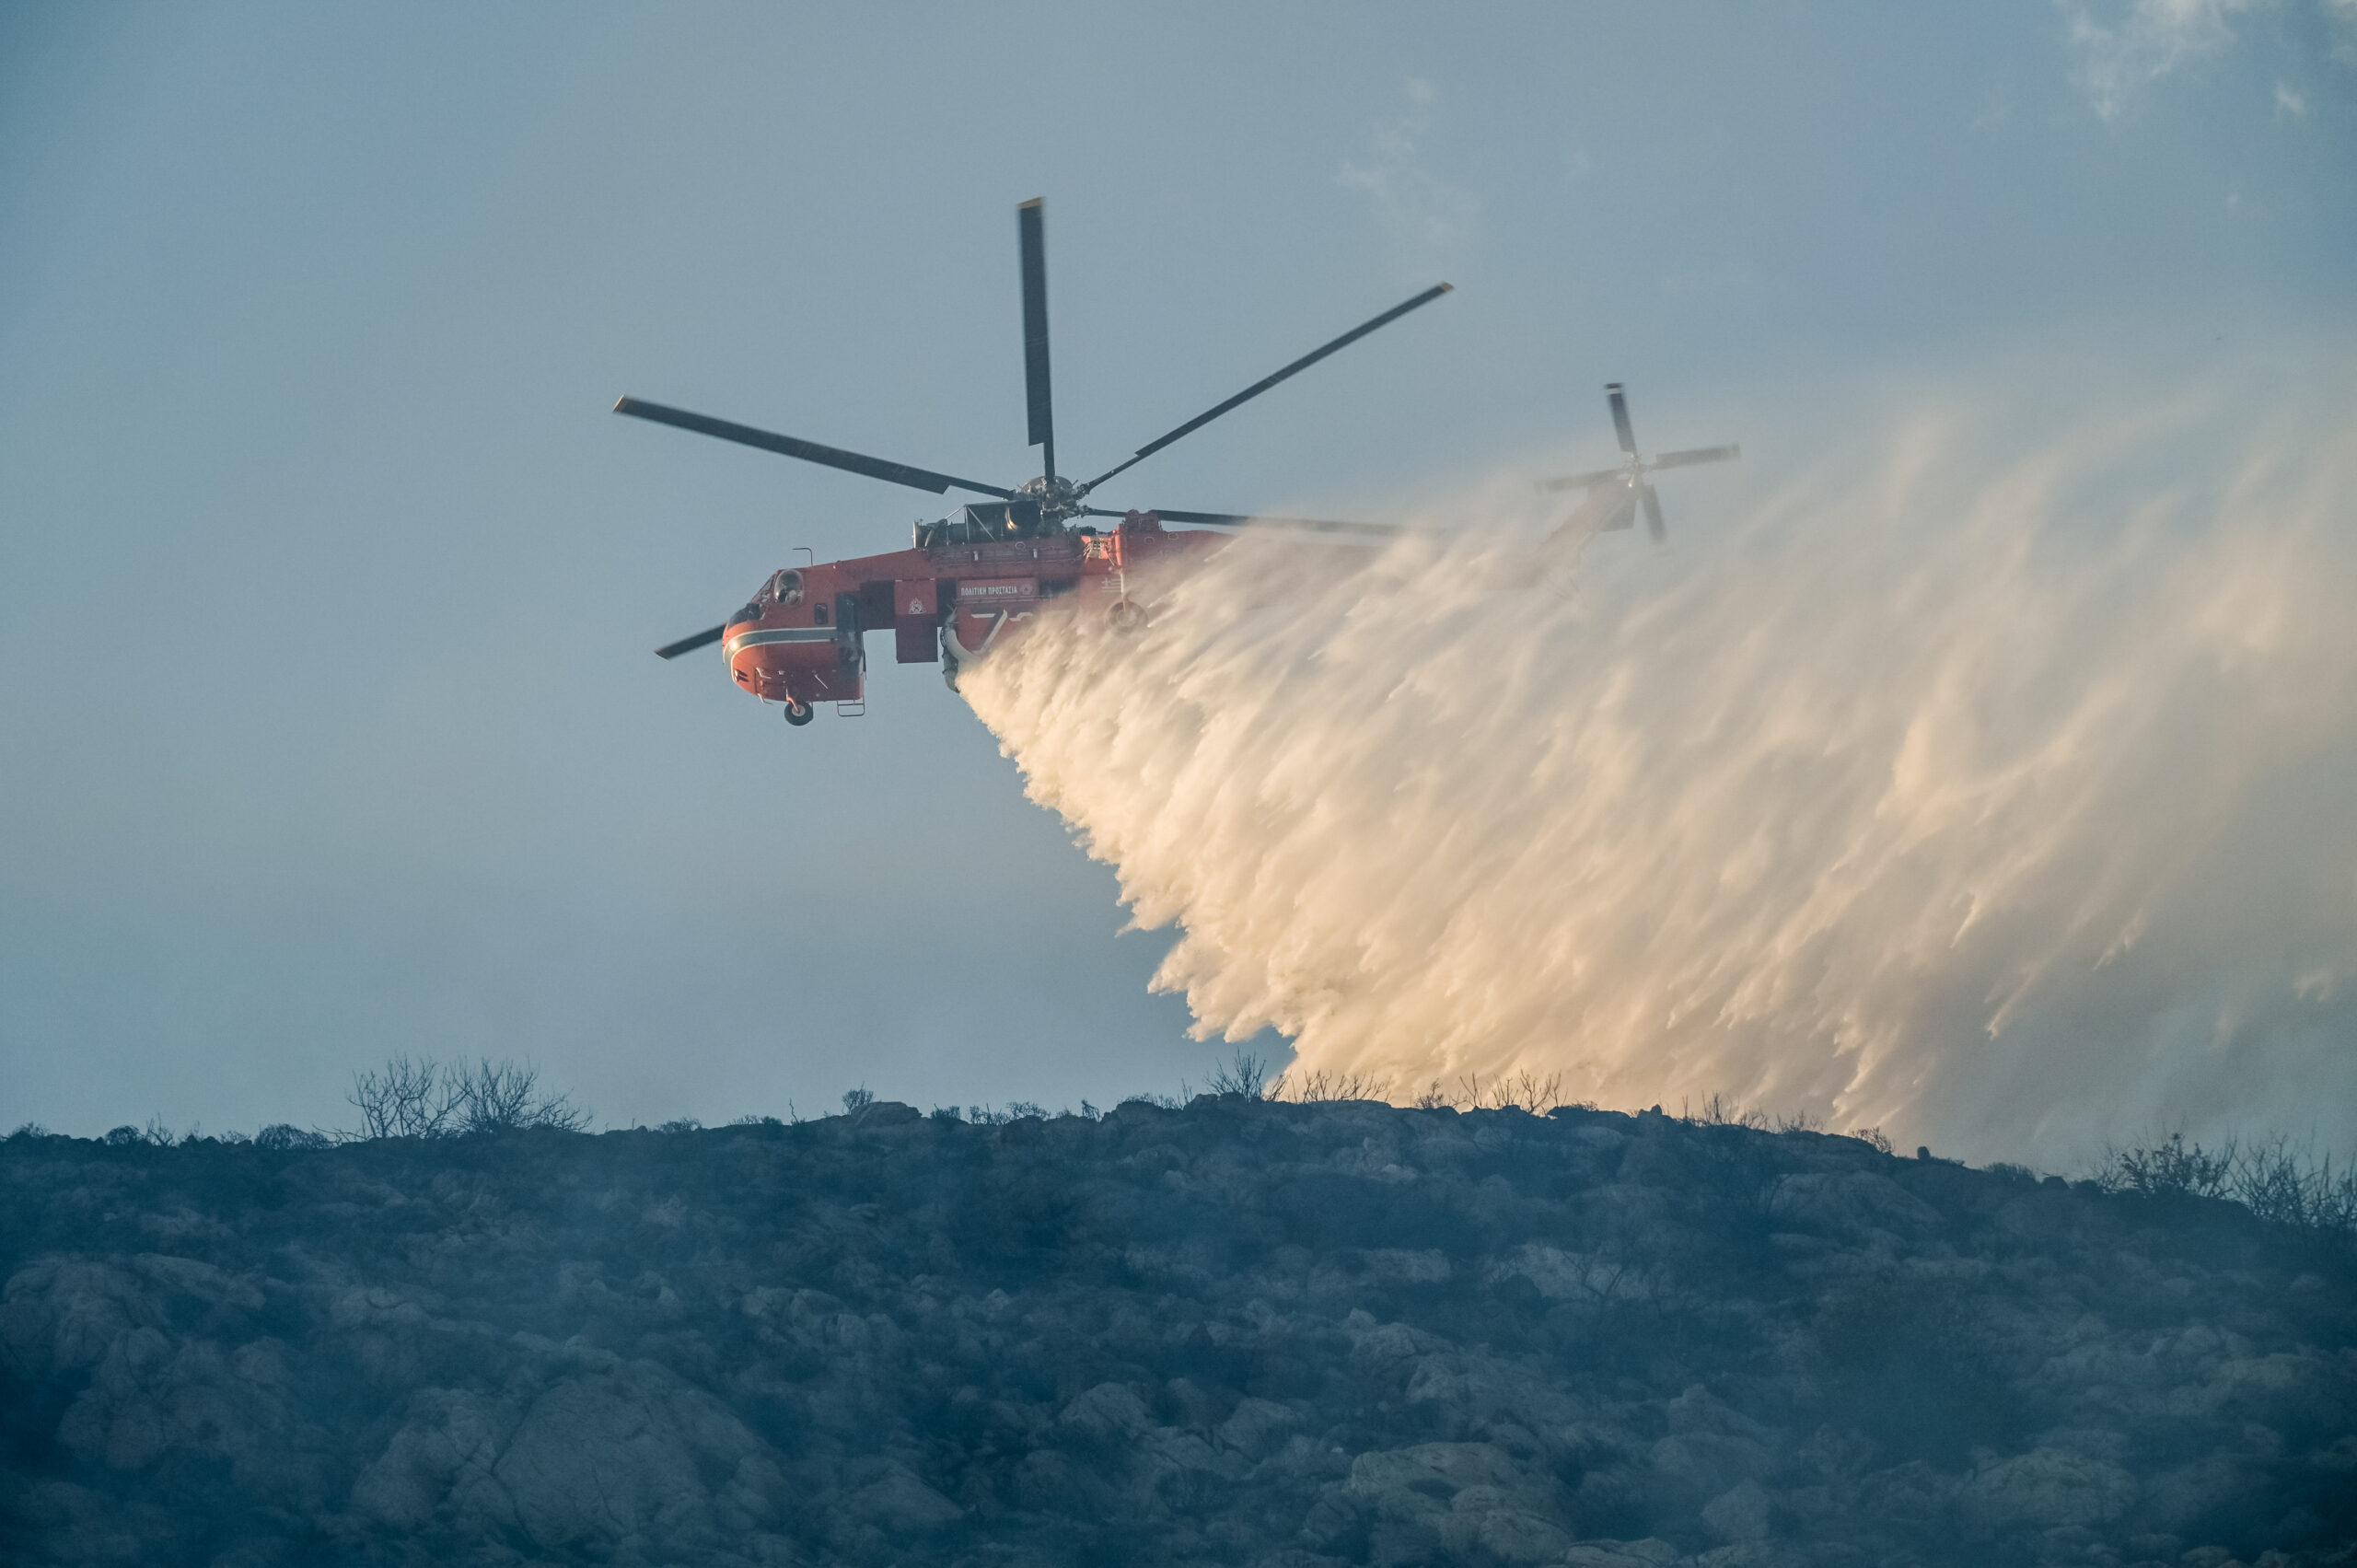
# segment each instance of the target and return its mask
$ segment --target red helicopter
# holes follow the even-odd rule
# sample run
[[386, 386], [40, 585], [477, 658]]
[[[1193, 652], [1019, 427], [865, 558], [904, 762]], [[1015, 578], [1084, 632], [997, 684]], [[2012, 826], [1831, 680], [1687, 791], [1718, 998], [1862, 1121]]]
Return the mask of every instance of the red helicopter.
[[[655, 650], [667, 660], [719, 642], [737, 684], [765, 701], [781, 701], [789, 725], [809, 724], [820, 702], [833, 702], [843, 717], [864, 713], [866, 632], [892, 630], [898, 663], [940, 663], [953, 691], [960, 664], [981, 656], [1052, 599], [1105, 614], [1115, 632], [1134, 633], [1146, 623], [1147, 609], [1131, 596], [1130, 574], [1146, 564], [1214, 548], [1229, 536], [1206, 530], [1275, 525], [1340, 534], [1387, 535], [1397, 530], [1379, 525], [1164, 509], [1116, 512], [1086, 504], [1099, 486], [1140, 461], [1351, 343], [1451, 291], [1438, 284], [1344, 333], [1146, 445], [1097, 478], [1079, 484], [1056, 471], [1051, 397], [1042, 201], [1034, 199], [1017, 207], [1029, 445], [1043, 448], [1044, 474], [1011, 490], [625, 397], [615, 412], [940, 494], [953, 488], [994, 498], [916, 527], [911, 549], [777, 571], [726, 622]], [[1118, 518], [1109, 531], [1077, 520]], [[1198, 529], [1167, 530], [1165, 523], [1202, 525]]]

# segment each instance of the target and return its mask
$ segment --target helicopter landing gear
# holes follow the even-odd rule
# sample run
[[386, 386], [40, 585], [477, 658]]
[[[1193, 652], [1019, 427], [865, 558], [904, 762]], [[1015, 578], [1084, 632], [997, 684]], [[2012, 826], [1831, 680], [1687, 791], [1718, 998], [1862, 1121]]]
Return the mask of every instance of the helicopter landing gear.
[[784, 707], [784, 716], [789, 725], [798, 726], [808, 725], [815, 716], [815, 705], [788, 699]]
[[1119, 600], [1109, 609], [1107, 619], [1109, 627], [1116, 635], [1126, 636], [1134, 635], [1146, 628], [1149, 621], [1148, 613], [1144, 607], [1125, 598]]

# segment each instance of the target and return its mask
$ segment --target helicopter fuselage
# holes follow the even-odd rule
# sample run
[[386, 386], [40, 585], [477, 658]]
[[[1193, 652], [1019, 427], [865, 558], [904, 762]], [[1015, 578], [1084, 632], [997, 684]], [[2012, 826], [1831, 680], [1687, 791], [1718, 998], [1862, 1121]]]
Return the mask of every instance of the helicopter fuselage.
[[1049, 605], [1109, 618], [1120, 631], [1144, 625], [1144, 608], [1133, 595], [1132, 576], [1150, 565], [1197, 557], [1227, 542], [1227, 536], [1210, 530], [1166, 530], [1156, 513], [1130, 512], [1111, 530], [1054, 530], [1011, 538], [945, 537], [945, 525], [919, 525], [920, 543], [907, 550], [780, 570], [726, 626], [722, 645], [734, 682], [752, 695], [787, 704], [790, 717], [805, 717], [819, 703], [856, 703], [865, 700], [865, 634], [889, 631], [899, 664], [948, 662], [953, 681], [957, 668], [1003, 645]]

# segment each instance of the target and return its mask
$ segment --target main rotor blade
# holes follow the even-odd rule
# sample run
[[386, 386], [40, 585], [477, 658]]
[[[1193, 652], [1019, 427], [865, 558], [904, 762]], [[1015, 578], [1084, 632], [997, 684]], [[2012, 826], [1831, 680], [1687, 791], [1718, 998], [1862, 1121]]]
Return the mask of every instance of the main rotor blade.
[[1633, 457], [1639, 454], [1634, 440], [1622, 383], [1611, 383], [1607, 386], [1608, 398], [1619, 442], [1624, 452]]
[[[1275, 526], [1326, 531], [1345, 531], [1375, 536], [1394, 536], [1410, 531], [1403, 527], [1341, 521], [1279, 517], [1243, 514], [1222, 514], [1155, 509], [1155, 516], [1165, 520], [1214, 527]], [[1102, 508], [1082, 507], [1082, 514], [1092, 517], [1120, 518], [1129, 514]]]
[[1013, 491], [742, 425], [625, 396], [617, 401], [614, 412], [936, 494], [954, 487], [1011, 500]]
[[1665, 521], [1655, 490], [1651, 484], [1642, 484], [1640, 494], [1646, 518], [1648, 533], [1655, 544], [1666, 542], [1666, 532]]
[[1219, 527], [1278, 527], [1317, 531], [1351, 533], [1369, 536], [1390, 537], [1408, 531], [1397, 526], [1342, 521], [1231, 514], [1207, 513], [1155, 508], [1155, 514], [1165, 521]]
[[1590, 487], [1610, 481], [1626, 479], [1628, 472], [1627, 467], [1618, 467], [1538, 482], [1538, 488], [1545, 492], [1550, 492]]
[[1395, 307], [1327, 343], [1137, 450], [1131, 458], [1079, 488], [1083, 496], [1124, 470], [1359, 339], [1453, 290], [1453, 285], [1444, 282]]
[[1739, 459], [1741, 455], [1739, 445], [1725, 445], [1711, 447], [1689, 449], [1662, 454], [1651, 461], [1648, 467], [1658, 470]]
[[1019, 204], [1018, 217], [1028, 445], [1044, 447], [1045, 474], [1052, 479], [1055, 474], [1048, 331], [1042, 198]]
[[655, 650], [658, 657], [668, 660], [720, 641], [726, 633], [726, 625], [714, 627]]

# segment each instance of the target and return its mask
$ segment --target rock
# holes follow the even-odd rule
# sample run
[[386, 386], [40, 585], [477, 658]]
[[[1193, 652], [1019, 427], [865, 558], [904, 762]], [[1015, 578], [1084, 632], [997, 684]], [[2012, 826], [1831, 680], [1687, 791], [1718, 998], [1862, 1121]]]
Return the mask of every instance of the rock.
[[1769, 1493], [1754, 1481], [1744, 1481], [1718, 1496], [1701, 1509], [1702, 1523], [1723, 1543], [1759, 1540], [1771, 1534], [1773, 1503]]
[[[1439, 1528], [1439, 1516], [1453, 1509], [1460, 1496], [1466, 1504], [1454, 1530], [1442, 1530], [1442, 1539], [1457, 1538], [1460, 1544], [1478, 1538], [1485, 1519], [1508, 1513], [1543, 1518], [1552, 1508], [1554, 1487], [1550, 1478], [1526, 1474], [1510, 1455], [1492, 1444], [1428, 1443], [1394, 1450], [1360, 1454], [1353, 1462], [1346, 1490], [1369, 1503], [1380, 1518], [1420, 1522]], [[1512, 1520], [1501, 1520], [1499, 1529], [1507, 1537], [1525, 1539], [1532, 1534]]]
[[1494, 1281], [1518, 1276], [1527, 1279], [1546, 1300], [1599, 1306], [1643, 1301], [1651, 1294], [1646, 1277], [1624, 1260], [1572, 1252], [1540, 1242], [1527, 1244], [1492, 1268], [1491, 1276]]
[[1375, 1516], [1374, 1504], [1365, 1498], [1347, 1493], [1326, 1493], [1310, 1507], [1299, 1532], [1302, 1541], [1318, 1552], [1354, 1558], [1361, 1556], [1360, 1549], [1368, 1539]]
[[1938, 1212], [1887, 1178], [1864, 1171], [1805, 1173], [1786, 1177], [1775, 1186], [1771, 1204], [1782, 1225], [1817, 1229], [1852, 1240], [1870, 1239], [1878, 1232], [1899, 1237], [1917, 1237], [1936, 1229], [1941, 1223]]
[[2045, 1528], [2101, 1524], [2120, 1516], [2135, 1500], [2139, 1490], [2135, 1478], [2120, 1467], [2053, 1448], [2040, 1448], [1983, 1468], [1965, 1483], [1961, 1495], [1968, 1513], [1985, 1528], [1995, 1530], [2021, 1527]]
[[1376, 1249], [1359, 1254], [1368, 1275], [1380, 1283], [1436, 1285], [1446, 1283], [1452, 1276], [1452, 1267], [1444, 1254], [1435, 1249]]
[[1473, 1548], [1512, 1564], [1557, 1563], [1573, 1544], [1572, 1533], [1557, 1520], [1514, 1504], [1507, 1498], [1480, 1495], [1488, 1489], [1469, 1488], [1452, 1498], [1450, 1524], [1459, 1528], [1442, 1527], [1443, 1539], [1461, 1543], [1457, 1550], [1469, 1552]]
[[[412, 1532], [425, 1527], [449, 1500], [480, 1494], [517, 1421], [516, 1412], [479, 1395], [461, 1390], [428, 1388], [412, 1397], [409, 1417], [355, 1481], [350, 1499], [354, 1513], [376, 1523]], [[509, 1511], [496, 1504], [489, 1512], [495, 1517]]]
[[1676, 1548], [1666, 1541], [1650, 1538], [1634, 1540], [1598, 1539], [1580, 1542], [1569, 1548], [1561, 1561], [1564, 1568], [1667, 1568], [1685, 1560]]
[[39, 1260], [10, 1277], [0, 1298], [0, 1341], [31, 1370], [70, 1370], [94, 1365], [135, 1328], [156, 1329], [167, 1319], [162, 1304], [147, 1283], [120, 1264], [71, 1257]]
[[894, 1463], [881, 1478], [848, 1494], [845, 1502], [853, 1514], [874, 1523], [888, 1535], [898, 1537], [924, 1535], [958, 1522], [964, 1512], [902, 1466]]
[[1777, 1455], [1767, 1444], [1743, 1437], [1705, 1432], [1693, 1432], [1663, 1438], [1653, 1446], [1650, 1456], [1654, 1468], [1665, 1477], [1682, 1487], [1707, 1496], [1715, 1494], [1733, 1481], [1769, 1475], [1776, 1464]]
[[1016, 1466], [1012, 1479], [1013, 1500], [1022, 1508], [1054, 1515], [1081, 1514], [1097, 1505], [1097, 1500], [1101, 1489], [1090, 1476], [1064, 1454], [1048, 1449], [1036, 1449], [1025, 1455]]
[[1692, 1560], [1697, 1568], [1820, 1568], [1821, 1560], [1799, 1554], [1766, 1540], [1747, 1540], [1724, 1545], [1706, 1551]]
[[705, 1472], [736, 1477], [739, 1466], [761, 1447], [724, 1406], [649, 1363], [632, 1363], [606, 1372], [567, 1376], [532, 1400], [492, 1466], [488, 1484], [470, 1487], [461, 1504], [490, 1521], [511, 1517], [534, 1542], [550, 1549], [615, 1540], [645, 1533], [705, 1533], [717, 1527]]
[[1298, 1418], [1289, 1407], [1268, 1400], [1248, 1397], [1238, 1401], [1229, 1417], [1216, 1429], [1222, 1441], [1249, 1457], [1259, 1458], [1283, 1441], [1298, 1423]]
[[1121, 1384], [1109, 1382], [1097, 1385], [1072, 1400], [1058, 1415], [1059, 1423], [1101, 1439], [1113, 1440], [1132, 1436], [1149, 1430], [1155, 1424], [1145, 1404], [1132, 1389]]
[[878, 1129], [902, 1125], [923, 1120], [923, 1114], [913, 1107], [901, 1102], [888, 1101], [875, 1101], [849, 1112], [843, 1120], [851, 1126], [865, 1129]]
[[1354, 1356], [1369, 1363], [1407, 1362], [1449, 1349], [1449, 1341], [1400, 1322], [1378, 1323], [1364, 1310], [1353, 1310], [1343, 1325], [1345, 1332], [1351, 1336]]
[[1350, 1487], [1360, 1495], [1376, 1496], [1399, 1489], [1449, 1494], [1463, 1487], [1478, 1485], [1506, 1486], [1516, 1481], [1518, 1469], [1510, 1457], [1489, 1444], [1427, 1443], [1396, 1450], [1362, 1454], [1353, 1462]]

